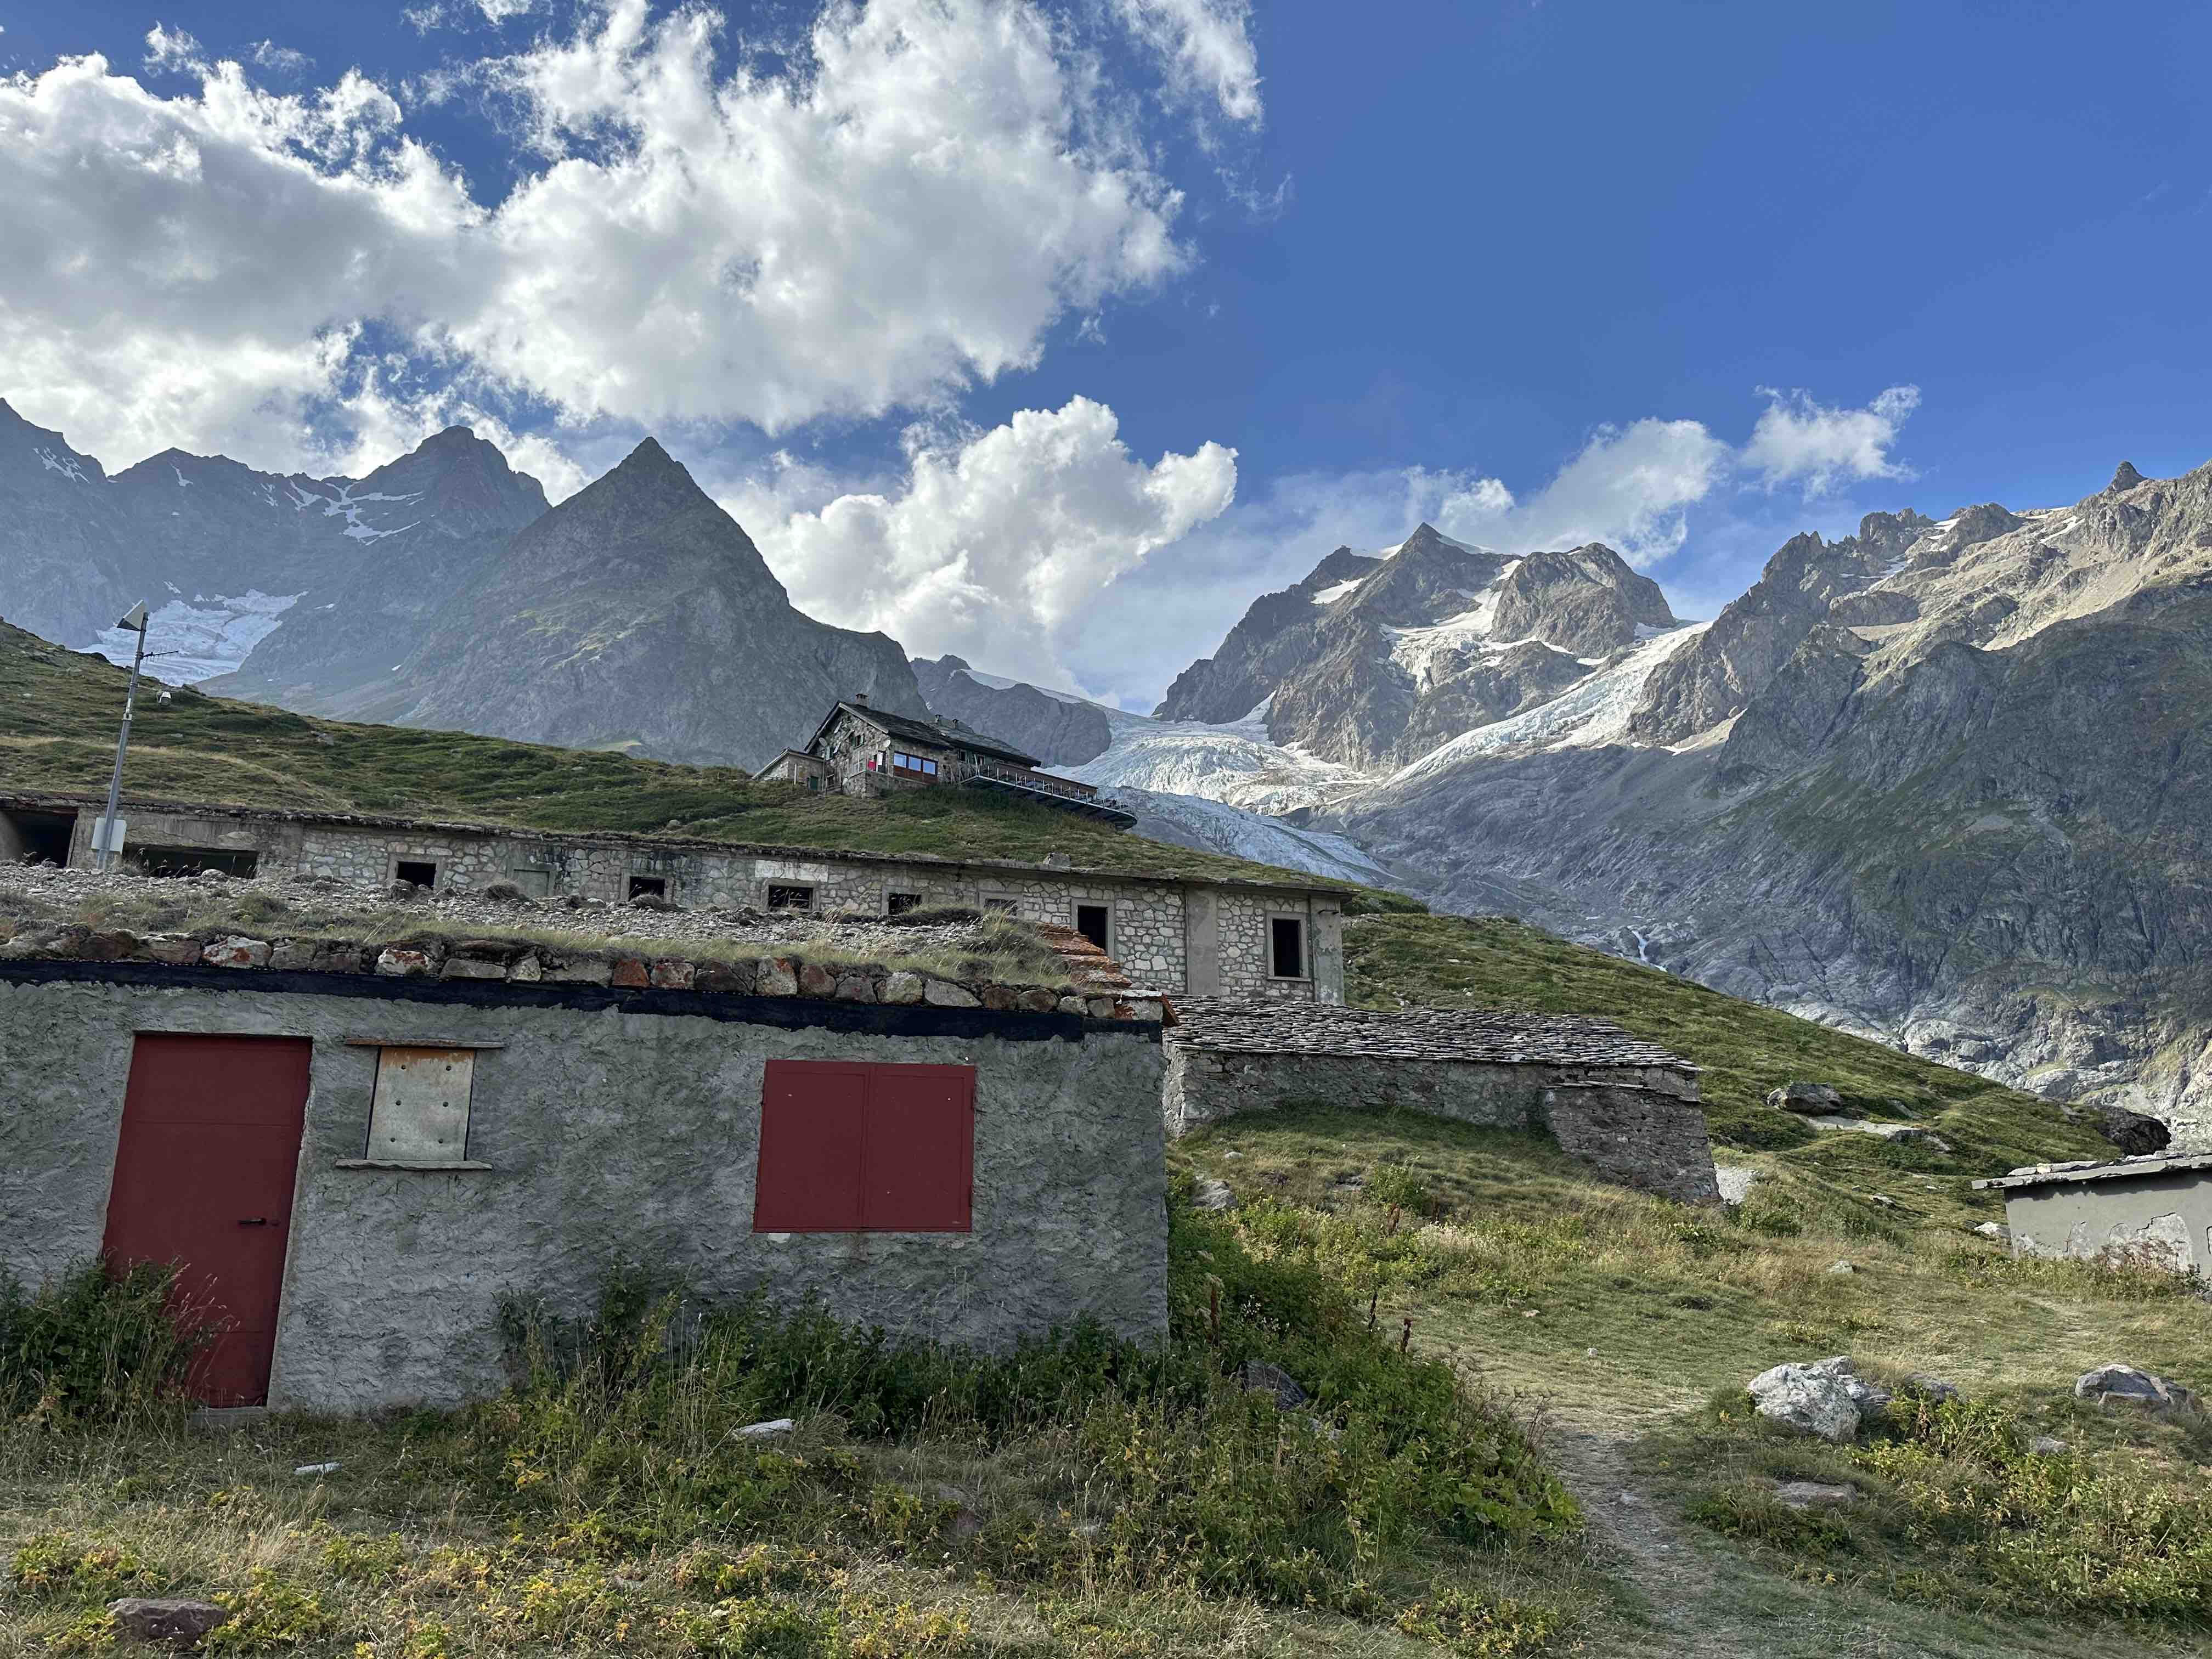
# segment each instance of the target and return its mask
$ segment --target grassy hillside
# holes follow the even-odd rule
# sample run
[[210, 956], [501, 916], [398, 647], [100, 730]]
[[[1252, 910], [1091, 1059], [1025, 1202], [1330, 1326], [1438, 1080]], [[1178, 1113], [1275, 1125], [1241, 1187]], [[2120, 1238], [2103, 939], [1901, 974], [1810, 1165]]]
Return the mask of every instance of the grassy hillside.
[[[1228, 878], [1266, 878], [1265, 866], [1141, 840], [1076, 815], [967, 792], [909, 792], [878, 802], [752, 782], [738, 769], [696, 768], [456, 733], [329, 721], [179, 689], [165, 706], [148, 689], [137, 714], [125, 787], [129, 796], [439, 817], [559, 830], [632, 831], [866, 851], [1033, 861], [1060, 851], [1080, 866]], [[98, 657], [75, 653], [0, 623], [0, 787], [99, 793], [106, 787], [127, 673]]]

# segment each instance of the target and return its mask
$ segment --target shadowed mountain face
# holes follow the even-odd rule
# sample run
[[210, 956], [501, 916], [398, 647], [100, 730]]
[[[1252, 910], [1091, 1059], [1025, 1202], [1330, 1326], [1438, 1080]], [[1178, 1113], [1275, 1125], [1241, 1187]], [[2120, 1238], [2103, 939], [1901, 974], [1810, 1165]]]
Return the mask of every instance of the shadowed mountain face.
[[528, 526], [428, 626], [422, 641], [392, 677], [398, 721], [585, 748], [617, 747], [667, 760], [757, 768], [784, 747], [803, 744], [835, 700], [859, 693], [894, 711], [925, 715], [928, 711], [900, 647], [884, 634], [859, 634], [816, 622], [796, 610], [744, 532], [650, 438], [611, 472]]
[[1218, 723], [1243, 719], [1267, 700], [1266, 730], [1273, 741], [1339, 763], [1374, 769], [1409, 762], [1450, 737], [1547, 702], [1651, 631], [1677, 625], [1659, 588], [1601, 544], [1515, 558], [1456, 542], [1425, 525], [1382, 559], [1339, 550], [1297, 586], [1258, 599], [1215, 654], [1180, 675], [1156, 714], [1159, 718]]
[[1112, 744], [1112, 728], [1103, 711], [1095, 704], [1052, 695], [1024, 684], [1006, 684], [979, 679], [963, 659], [949, 654], [935, 660], [916, 659], [912, 671], [931, 710], [1036, 757], [1048, 767], [1078, 767], [1103, 755]]
[[2020, 514], [1984, 505], [1936, 523], [1911, 514], [1875, 515], [1841, 544], [1801, 536], [1779, 551], [1756, 586], [1649, 676], [1624, 742], [1576, 748], [1492, 750], [1414, 769], [1323, 817], [1382, 856], [1433, 876], [1454, 908], [1516, 910], [1563, 932], [1613, 942], [1691, 977], [2063, 1097], [2155, 1111], [2185, 1144], [2212, 1145], [2212, 466], [2170, 481], [2144, 480], [2124, 467], [2111, 488], [2070, 507]]

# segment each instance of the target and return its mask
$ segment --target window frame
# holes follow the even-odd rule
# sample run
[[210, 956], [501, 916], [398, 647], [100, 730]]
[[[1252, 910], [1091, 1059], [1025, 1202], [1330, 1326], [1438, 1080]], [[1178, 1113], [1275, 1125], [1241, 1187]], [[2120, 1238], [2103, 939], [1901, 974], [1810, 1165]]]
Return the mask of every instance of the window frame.
[[[431, 891], [438, 891], [438, 881], [442, 871], [441, 860], [433, 859], [402, 858], [395, 855], [392, 861], [391, 879], [395, 882], [406, 881]], [[418, 882], [401, 872], [409, 868], [427, 868], [430, 873], [430, 880], [427, 883]]]
[[[755, 1151], [752, 1233], [775, 1236], [887, 1234], [967, 1236], [975, 1231], [975, 1069], [973, 1066], [868, 1061], [769, 1059], [763, 1066], [758, 1137]], [[880, 1179], [932, 1167], [902, 1140], [915, 1127], [912, 1114], [888, 1103], [878, 1105], [881, 1085], [945, 1091], [951, 1134], [942, 1149], [951, 1155], [951, 1189], [944, 1212], [959, 1218], [927, 1224], [875, 1224], [869, 1215], [909, 1214], [916, 1194], [881, 1190]], [[806, 1088], [808, 1081], [859, 1088], [854, 1139], [849, 1207], [843, 1194], [776, 1193], [770, 1195], [771, 1170], [779, 1182], [796, 1170], [822, 1173], [822, 1133], [841, 1108], [822, 1088]], [[880, 1167], [871, 1158], [872, 1144], [882, 1146]]]
[[[763, 882], [762, 909], [773, 914], [814, 915], [819, 914], [817, 904], [820, 883], [793, 880], [774, 880]], [[807, 902], [803, 905], [776, 905], [772, 897], [779, 890], [805, 892]]]
[[886, 917], [895, 917], [924, 907], [925, 895], [919, 892], [902, 890], [894, 891], [886, 890], [884, 913]]
[[661, 873], [629, 872], [625, 876], [625, 902], [635, 899], [642, 894], [648, 893], [663, 899], [670, 898], [670, 877]]
[[[1267, 976], [1270, 981], [1285, 983], [1303, 983], [1313, 981], [1310, 918], [1300, 912], [1275, 911], [1267, 913], [1267, 931], [1265, 942]], [[1299, 972], [1286, 975], [1279, 971], [1279, 959], [1277, 945], [1277, 927], [1284, 922], [1295, 925], [1297, 929]]]
[[[362, 1156], [336, 1160], [337, 1168], [446, 1172], [488, 1170], [493, 1166], [471, 1156], [474, 1133], [474, 1095], [477, 1056], [505, 1048], [504, 1042], [455, 1041], [447, 1039], [348, 1037], [343, 1046], [372, 1050], [374, 1060], [369, 1102], [363, 1125]], [[402, 1149], [379, 1150], [376, 1142], [380, 1108], [392, 1109], [409, 1056], [419, 1060], [443, 1056], [450, 1067], [457, 1063], [465, 1067], [459, 1091], [458, 1125], [459, 1136], [457, 1152], [450, 1156], [416, 1155]]]

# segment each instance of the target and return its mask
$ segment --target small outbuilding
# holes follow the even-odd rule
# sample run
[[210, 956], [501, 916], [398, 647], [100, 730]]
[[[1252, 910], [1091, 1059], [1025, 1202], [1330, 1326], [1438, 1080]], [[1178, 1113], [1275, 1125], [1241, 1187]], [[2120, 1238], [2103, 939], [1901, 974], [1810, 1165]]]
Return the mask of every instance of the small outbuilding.
[[568, 1317], [588, 1310], [610, 1270], [637, 1261], [684, 1275], [707, 1297], [816, 1304], [844, 1323], [993, 1350], [1089, 1315], [1126, 1338], [1155, 1340], [1165, 1332], [1166, 1230], [1160, 1098], [1162, 1008], [1071, 930], [1057, 982], [988, 983], [946, 959], [866, 962], [828, 938], [806, 946], [556, 949], [528, 938], [294, 939], [140, 934], [82, 929], [17, 940], [0, 959], [0, 1269], [31, 1284], [92, 1256], [180, 1263], [185, 1291], [220, 1319], [197, 1389], [208, 1404], [352, 1411], [465, 1400], [504, 1381], [497, 1316], [507, 1297], [539, 1300]]
[[2212, 1274], [2212, 1152], [2179, 1154], [2160, 1152], [2102, 1162], [2069, 1162], [2028, 1166], [1973, 1183], [1977, 1188], [2002, 1193], [2014, 1255], [2067, 1257], [2086, 1260], [2136, 1259], [2184, 1273], [2192, 1270]]
[[1377, 1010], [1273, 1001], [1194, 999], [1174, 1003], [1176, 1022], [1166, 1033], [1165, 1131], [1170, 1139], [1230, 1116], [1296, 1102], [1322, 1102], [1355, 1109], [1414, 1110], [1485, 1127], [1541, 1129], [1606, 1177], [1690, 1203], [1718, 1202], [1719, 1195], [1694, 1065], [1602, 1019], [1507, 1010]]

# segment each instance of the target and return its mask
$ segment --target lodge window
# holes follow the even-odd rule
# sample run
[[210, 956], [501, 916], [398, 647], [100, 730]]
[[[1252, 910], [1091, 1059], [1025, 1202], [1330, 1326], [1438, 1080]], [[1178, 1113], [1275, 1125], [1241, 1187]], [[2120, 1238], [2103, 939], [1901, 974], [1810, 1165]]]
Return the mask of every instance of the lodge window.
[[886, 898], [886, 914], [890, 916], [899, 916], [919, 908], [922, 901], [922, 895], [908, 892], [890, 892]]
[[377, 1039], [351, 1038], [347, 1045], [375, 1048], [377, 1065], [363, 1157], [340, 1161], [340, 1166], [423, 1170], [480, 1170], [490, 1167], [468, 1158], [475, 1060], [480, 1051], [501, 1047], [495, 1043], [422, 1045], [385, 1042]]
[[425, 888], [435, 888], [439, 866], [433, 860], [398, 860], [395, 866], [395, 880]]
[[1282, 979], [1304, 979], [1307, 976], [1304, 919], [1296, 917], [1279, 916], [1270, 919], [1270, 973], [1273, 977]]
[[842, 1232], [968, 1232], [972, 1225], [975, 1068], [959, 1066], [769, 1060], [764, 1074], [753, 1230], [763, 1233]]
[[1110, 910], [1105, 904], [1079, 904], [1074, 907], [1074, 927], [1079, 933], [1103, 951], [1110, 951]]
[[812, 885], [799, 884], [769, 884], [766, 890], [766, 907], [769, 910], [809, 913], [814, 909], [815, 890]]
[[911, 776], [933, 778], [938, 775], [939, 763], [935, 759], [892, 750], [890, 756], [891, 770]]
[[633, 875], [628, 878], [627, 897], [633, 900], [641, 896], [665, 898], [667, 895], [667, 879], [663, 876]]

